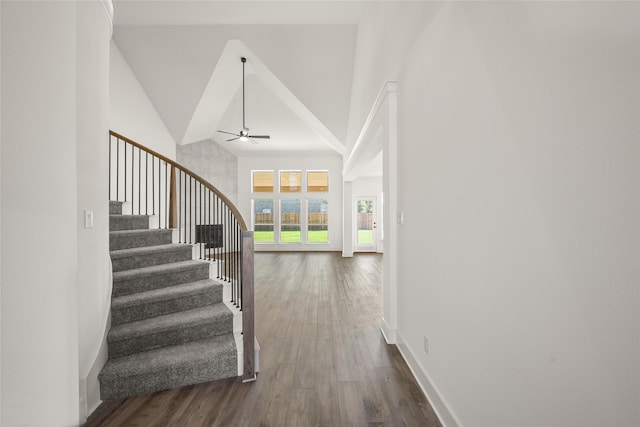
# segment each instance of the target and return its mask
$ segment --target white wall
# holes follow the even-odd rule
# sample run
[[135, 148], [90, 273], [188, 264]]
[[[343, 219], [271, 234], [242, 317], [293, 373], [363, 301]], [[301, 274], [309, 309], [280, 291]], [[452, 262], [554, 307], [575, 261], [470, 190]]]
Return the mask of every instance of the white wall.
[[[448, 2], [443, 5], [424, 5], [425, 14], [406, 16], [409, 25], [422, 20], [396, 75], [381, 76], [402, 53], [383, 48], [400, 33], [413, 30], [393, 27], [402, 20], [383, 20], [379, 9], [372, 12], [360, 30], [358, 70], [371, 84], [358, 90], [351, 107], [365, 112], [385, 79], [398, 79], [399, 141], [399, 210], [405, 212], [405, 224], [399, 227], [398, 264], [398, 343], [447, 425], [484, 426], [640, 426], [640, 339], [640, 304], [638, 260], [640, 256], [639, 132], [640, 102], [640, 12], [638, 3], [580, 2]], [[423, 335], [430, 338], [430, 355], [423, 351]]]
[[110, 93], [110, 129], [143, 145], [171, 159], [175, 159], [176, 153], [176, 144], [159, 115], [128, 64], [122, 55], [117, 45], [112, 41], [110, 45], [111, 49], [110, 68]]
[[[0, 243], [0, 384], [3, 382], [2, 375], [2, 301], [2, 248]], [[0, 108], [0, 188], [2, 188], [2, 155], [1, 157], [2, 149], [2, 121], [1, 106]], [[0, 101], [2, 98], [2, 56], [0, 53]], [[0, 195], [0, 242], [2, 241], [2, 198]], [[2, 6], [0, 3], [0, 52], [1, 54], [2, 38], [1, 24], [2, 20]], [[2, 387], [0, 386], [0, 413], [3, 407], [2, 402]], [[2, 418], [0, 414], [0, 427], [2, 424]]]
[[[111, 32], [110, 16], [100, 2], [78, 2], [77, 17], [77, 65], [76, 69], [77, 131], [76, 151], [77, 159], [77, 201], [78, 269], [77, 273], [78, 293], [79, 357], [80, 392], [80, 412], [81, 422], [100, 403], [99, 384], [97, 376], [107, 357], [106, 346], [101, 346], [106, 335], [111, 295], [111, 267], [109, 255], [109, 223], [107, 190], [108, 156], [107, 134], [109, 127], [109, 43]], [[95, 214], [93, 228], [84, 228], [84, 211], [91, 211]]]
[[1, 417], [3, 425], [66, 426], [78, 425], [78, 389], [77, 244], [78, 240], [76, 150], [76, 4], [72, 2], [2, 2], [2, 147], [1, 183], [2, 275], [2, 400]]
[[[267, 250], [302, 251], [342, 251], [342, 211], [343, 207], [342, 200], [342, 157], [338, 156], [313, 155], [293, 156], [268, 157], [238, 157], [238, 208], [252, 230], [251, 223], [251, 170], [275, 170], [277, 175], [277, 170], [299, 170], [303, 171], [310, 170], [329, 170], [329, 185], [330, 191], [328, 196], [329, 204], [329, 244], [309, 244], [305, 245], [289, 243], [285, 244], [256, 244], [255, 251]], [[260, 193], [260, 198], [274, 198], [274, 204], [280, 198], [295, 198], [299, 196], [292, 193], [282, 194]], [[325, 198], [325, 193], [317, 193], [317, 198]]]
[[408, 50], [419, 31], [429, 23], [435, 13], [441, 6], [443, 2], [407, 1], [384, 1], [382, 2], [369, 2], [358, 30], [358, 37], [355, 58], [351, 103], [349, 113], [349, 121], [346, 146], [347, 152], [351, 151], [385, 81], [396, 81]]

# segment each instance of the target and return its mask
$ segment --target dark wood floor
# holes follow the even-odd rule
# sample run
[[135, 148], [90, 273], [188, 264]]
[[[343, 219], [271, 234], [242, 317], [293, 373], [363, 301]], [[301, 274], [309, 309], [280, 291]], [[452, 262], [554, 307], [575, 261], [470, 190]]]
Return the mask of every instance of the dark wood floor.
[[340, 253], [256, 253], [256, 336], [261, 346], [259, 375], [256, 382], [244, 384], [238, 381], [222, 381], [181, 388], [107, 403], [89, 419], [88, 426], [186, 426], [190, 427], [209, 426], [440, 426], [436, 416], [415, 381], [395, 346], [386, 345], [380, 333], [382, 264], [382, 256], [375, 254], [359, 254], [352, 258], [342, 258]]

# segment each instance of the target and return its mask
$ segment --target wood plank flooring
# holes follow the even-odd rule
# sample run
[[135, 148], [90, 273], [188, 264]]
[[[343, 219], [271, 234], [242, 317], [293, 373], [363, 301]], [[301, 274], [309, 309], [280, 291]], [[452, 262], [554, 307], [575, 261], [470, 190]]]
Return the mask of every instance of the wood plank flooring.
[[386, 345], [379, 329], [382, 312], [382, 256], [377, 254], [357, 254], [352, 258], [342, 258], [341, 253], [255, 253], [255, 298], [256, 335], [261, 347], [258, 381], [244, 384], [237, 380], [219, 381], [104, 403], [90, 418], [86, 425], [90, 427], [120, 427], [183, 426], [187, 427], [234, 426], [248, 427], [285, 426], [440, 426], [438, 419], [419, 388], [395, 346]]

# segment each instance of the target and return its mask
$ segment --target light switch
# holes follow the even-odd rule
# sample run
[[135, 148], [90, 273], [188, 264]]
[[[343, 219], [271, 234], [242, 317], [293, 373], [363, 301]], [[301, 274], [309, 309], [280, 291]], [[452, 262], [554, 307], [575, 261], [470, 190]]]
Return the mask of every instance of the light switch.
[[84, 213], [84, 223], [85, 228], [93, 228], [94, 224], [94, 215], [93, 211], [89, 210], [85, 210]]

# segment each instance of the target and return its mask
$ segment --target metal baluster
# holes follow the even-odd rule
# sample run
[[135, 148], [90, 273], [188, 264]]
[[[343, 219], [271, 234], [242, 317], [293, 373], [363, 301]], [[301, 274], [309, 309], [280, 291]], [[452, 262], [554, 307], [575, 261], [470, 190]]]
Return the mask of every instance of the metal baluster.
[[119, 201], [119, 151], [120, 141], [117, 137], [116, 140], [116, 201]]
[[239, 279], [238, 281], [240, 289], [240, 300], [241, 298], [240, 311], [244, 310], [243, 309], [243, 303], [242, 305], [244, 288], [243, 283], [243, 267], [244, 263], [243, 254], [243, 248], [244, 244], [242, 236], [242, 231], [238, 223], [238, 230], [240, 242], [239, 252], [240, 262], [240, 267], [239, 265], [240, 270]]
[[161, 176], [161, 160], [162, 159], [158, 158], [158, 225], [159, 223], [158, 228], [161, 228]]
[[[221, 275], [221, 265], [220, 252], [222, 248], [223, 240], [223, 231], [221, 228], [220, 233], [221, 233], [220, 240], [221, 244], [220, 247], [216, 247], [214, 251], [216, 255], [217, 265], [217, 278], [220, 279]], [[220, 223], [219, 206], [219, 199], [217, 195], [215, 197], [216, 219], [216, 224]]]
[[132, 144], [131, 164], [132, 166], [131, 187], [131, 212], [133, 215], [134, 209], [133, 211], [134, 199], [134, 178], [135, 162], [134, 164], [135, 156], [135, 148]]
[[109, 163], [108, 174], [108, 197], [110, 201], [111, 199], [111, 187], [112, 177], [111, 179], [112, 171], [112, 163], [111, 159], [112, 145], [112, 137], [113, 136], [109, 135], [109, 141], [108, 149], [109, 147], [108, 159]]
[[145, 152], [145, 203], [145, 214], [148, 215], [148, 164], [148, 152]]
[[[211, 233], [212, 231], [211, 239], [212, 241], [215, 234], [215, 227], [212, 222], [211, 217], [211, 196], [212, 192], [210, 190], [207, 192], [208, 206], [208, 212], [207, 219], [209, 224], [211, 224]], [[207, 247], [207, 257], [210, 261], [211, 259], [211, 246]]]
[[178, 200], [176, 201], [177, 205], [176, 214], [177, 218], [175, 218], [175, 224], [178, 229], [178, 237], [179, 243], [182, 243], [181, 234], [181, 198], [182, 194], [181, 179], [181, 170], [176, 168], [177, 181], [176, 184], [176, 193], [174, 196]]
[[[200, 205], [198, 209], [199, 215], [200, 216], [199, 221], [201, 229], [202, 235], [203, 233], [206, 237], [206, 232], [204, 228], [203, 229], [202, 212], [202, 183], [200, 183], [199, 188], [199, 197]], [[200, 241], [199, 246], [200, 259], [203, 259], [202, 242], [201, 243]], [[198, 233], [197, 226], [196, 228], [196, 233]], [[200, 239], [195, 239], [198, 240]]]

